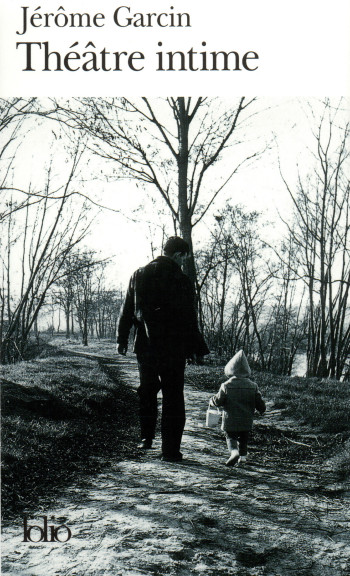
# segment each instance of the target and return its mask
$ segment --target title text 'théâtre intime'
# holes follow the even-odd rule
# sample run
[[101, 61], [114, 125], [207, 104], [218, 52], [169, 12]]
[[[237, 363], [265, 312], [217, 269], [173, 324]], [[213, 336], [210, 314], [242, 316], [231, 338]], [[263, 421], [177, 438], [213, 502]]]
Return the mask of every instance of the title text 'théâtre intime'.
[[[23, 71], [92, 71], [117, 71], [130, 70], [138, 72], [144, 70], [145, 56], [142, 52], [111, 51], [105, 48], [99, 49], [91, 40], [81, 49], [77, 40], [64, 52], [48, 42], [22, 41], [16, 42], [16, 49], [22, 50], [26, 61]], [[258, 69], [257, 61], [259, 57], [256, 51], [249, 51], [242, 54], [236, 51], [208, 51], [204, 49], [208, 43], [202, 40], [200, 52], [191, 47], [188, 51], [163, 51], [163, 41], [157, 41], [158, 49], [156, 53], [156, 71], [253, 71]], [[62, 5], [54, 12], [43, 12], [40, 6], [33, 10], [26, 6], [21, 6], [21, 26], [15, 33], [21, 37], [31, 30], [41, 28], [47, 29], [52, 28], [102, 28], [106, 22], [106, 16], [102, 13], [68, 13]], [[133, 12], [131, 6], [122, 5], [115, 8], [113, 12], [113, 23], [119, 28], [131, 28], [135, 29], [148, 28], [192, 28], [190, 13], [177, 13], [172, 5], [167, 12]]]

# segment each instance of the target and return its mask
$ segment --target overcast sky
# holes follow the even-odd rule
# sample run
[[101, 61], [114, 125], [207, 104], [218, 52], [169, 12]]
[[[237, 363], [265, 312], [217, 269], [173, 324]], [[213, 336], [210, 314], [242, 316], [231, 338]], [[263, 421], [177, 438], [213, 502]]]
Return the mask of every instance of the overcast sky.
[[[271, 142], [270, 149], [255, 162], [242, 168], [229, 182], [222, 191], [212, 209], [194, 231], [195, 248], [203, 245], [209, 237], [214, 214], [228, 202], [244, 205], [249, 210], [259, 210], [271, 224], [264, 233], [275, 239], [284, 232], [278, 213], [288, 220], [291, 214], [291, 202], [279, 171], [279, 162], [285, 179], [293, 185], [299, 170], [304, 173], [312, 168], [311, 156], [307, 149], [314, 145], [311, 128], [309, 101], [316, 106], [320, 99], [292, 98], [259, 98], [258, 105], [259, 113], [255, 116], [247, 130], [247, 141]], [[164, 222], [164, 217], [158, 212], [166, 209], [160, 197], [155, 193], [155, 202], [151, 203], [152, 189], [136, 187], [135, 182], [127, 180], [107, 182], [106, 176], [108, 169], [103, 160], [94, 158], [84, 169], [84, 191], [96, 201], [116, 211], [101, 210], [85, 244], [101, 252], [101, 256], [114, 256], [115, 265], [111, 274], [117, 276], [117, 283], [124, 285], [134, 269], [150, 259], [150, 238], [158, 246], [161, 239], [160, 223]], [[16, 161], [14, 181], [23, 184], [30, 179], [35, 182], [43, 171], [51, 148], [54, 158], [54, 169], [59, 179], [67, 168], [66, 153], [62, 149], [62, 140], [52, 138], [52, 130], [58, 135], [58, 126], [53, 123], [34, 123], [24, 140], [20, 152], [20, 162]], [[232, 162], [229, 150], [216, 169], [224, 170]], [[173, 232], [170, 219], [168, 219], [170, 236]], [[349, 113], [343, 113], [341, 118], [345, 120]], [[210, 177], [206, 188], [210, 190]], [[92, 178], [95, 170], [98, 178]], [[215, 179], [215, 170], [211, 177]]]

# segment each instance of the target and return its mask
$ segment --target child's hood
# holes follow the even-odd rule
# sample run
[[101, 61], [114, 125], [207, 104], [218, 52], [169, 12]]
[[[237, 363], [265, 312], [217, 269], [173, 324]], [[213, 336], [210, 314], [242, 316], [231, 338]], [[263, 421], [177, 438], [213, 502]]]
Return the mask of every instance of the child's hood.
[[233, 357], [227, 364], [225, 367], [225, 375], [230, 378], [234, 376], [237, 377], [246, 378], [251, 375], [251, 371], [246, 357], [243, 350], [238, 351]]

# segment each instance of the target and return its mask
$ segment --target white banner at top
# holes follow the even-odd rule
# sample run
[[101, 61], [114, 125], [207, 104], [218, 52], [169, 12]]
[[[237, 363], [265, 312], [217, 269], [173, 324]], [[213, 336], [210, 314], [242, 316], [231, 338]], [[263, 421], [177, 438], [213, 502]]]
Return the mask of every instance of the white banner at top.
[[189, 95], [203, 94], [229, 96], [233, 94], [276, 95], [350, 95], [350, 5], [348, 0], [294, 0], [252, 0], [245, 2], [218, 0], [210, 4], [196, 0], [102, 1], [80, 0], [22, 0], [2, 0], [0, 26], [0, 96], [96, 96], [145, 94], [149, 96], [174, 94]]

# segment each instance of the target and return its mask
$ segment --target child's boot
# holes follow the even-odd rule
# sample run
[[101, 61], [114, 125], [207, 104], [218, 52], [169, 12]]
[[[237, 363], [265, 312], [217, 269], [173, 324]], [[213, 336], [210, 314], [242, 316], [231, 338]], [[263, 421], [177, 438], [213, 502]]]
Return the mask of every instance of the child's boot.
[[228, 449], [229, 449], [230, 455], [229, 459], [226, 462], [226, 466], [234, 466], [239, 460], [239, 454], [237, 441], [227, 436], [226, 440]]

